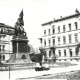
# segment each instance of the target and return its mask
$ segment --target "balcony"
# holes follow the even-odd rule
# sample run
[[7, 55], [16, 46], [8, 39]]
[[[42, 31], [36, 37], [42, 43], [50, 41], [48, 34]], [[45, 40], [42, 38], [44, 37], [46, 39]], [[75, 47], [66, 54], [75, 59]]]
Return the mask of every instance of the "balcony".
[[49, 49], [55, 49], [57, 47], [54, 45], [49, 47], [51, 48]]
[[46, 48], [42, 47], [39, 47], [39, 50], [44, 50]]

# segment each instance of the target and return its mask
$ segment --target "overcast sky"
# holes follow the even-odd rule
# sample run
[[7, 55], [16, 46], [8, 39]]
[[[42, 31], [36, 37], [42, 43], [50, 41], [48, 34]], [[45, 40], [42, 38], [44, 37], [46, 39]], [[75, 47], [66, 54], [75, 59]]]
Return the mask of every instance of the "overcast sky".
[[42, 29], [41, 31], [42, 27], [41, 24], [52, 20], [55, 18], [57, 19], [58, 18], [61, 16], [67, 16], [73, 14], [75, 14], [76, 7], [80, 12], [80, 0], [0, 0], [0, 23], [4, 23], [8, 25], [10, 25], [14, 27], [15, 24], [17, 20], [22, 9], [23, 7], [24, 17], [24, 26], [26, 33], [27, 31], [28, 40], [29, 38], [29, 43], [33, 45], [35, 47], [39, 46], [39, 44], [38, 46], [39, 42], [38, 38], [42, 36]]

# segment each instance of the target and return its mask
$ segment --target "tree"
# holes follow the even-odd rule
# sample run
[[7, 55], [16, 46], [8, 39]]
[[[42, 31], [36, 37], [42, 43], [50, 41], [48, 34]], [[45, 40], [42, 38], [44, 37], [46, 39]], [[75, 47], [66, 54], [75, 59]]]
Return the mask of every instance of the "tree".
[[28, 46], [28, 50], [30, 54], [34, 54], [35, 52], [35, 51], [32, 45], [30, 43]]

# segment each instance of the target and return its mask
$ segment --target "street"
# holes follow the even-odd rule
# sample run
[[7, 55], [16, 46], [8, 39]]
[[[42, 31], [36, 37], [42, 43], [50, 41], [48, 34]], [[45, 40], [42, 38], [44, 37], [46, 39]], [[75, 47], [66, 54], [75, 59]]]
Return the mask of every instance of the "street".
[[73, 71], [60, 73], [52, 74], [40, 76], [33, 78], [36, 79], [61, 79], [74, 80], [80, 80], [80, 70], [76, 71]]
[[[72, 71], [71, 72], [80, 70], [80, 64], [77, 65], [65, 67], [54, 67], [49, 69], [51, 70], [45, 71], [36, 71], [33, 69], [26, 70], [22, 70], [10, 71], [10, 79], [9, 78], [9, 71], [1, 71], [0, 74], [0, 80], [6, 80], [4, 79], [8, 80], [24, 80], [25, 78], [25, 80], [29, 79], [40, 78], [37, 76], [40, 76], [45, 75], [47, 77], [46, 75], [51, 75], [51, 76], [55, 74], [56, 74], [56, 75], [60, 73], [68, 72]], [[57, 78], [58, 77], [53, 76], [53, 77]], [[60, 75], [61, 75], [62, 74], [60, 74]]]

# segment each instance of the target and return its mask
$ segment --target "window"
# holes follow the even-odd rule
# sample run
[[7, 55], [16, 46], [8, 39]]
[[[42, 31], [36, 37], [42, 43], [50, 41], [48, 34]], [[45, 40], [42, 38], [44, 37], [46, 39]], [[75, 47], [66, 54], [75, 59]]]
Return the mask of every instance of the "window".
[[1, 44], [0, 46], [0, 52], [1, 50]]
[[49, 57], [51, 57], [51, 49], [49, 52]]
[[3, 45], [3, 52], [5, 49], [5, 45]]
[[58, 45], [60, 45], [60, 37], [58, 37]]
[[49, 38], [48, 42], [49, 40], [49, 47], [51, 43], [50, 39]]
[[75, 36], [75, 42], [78, 42], [78, 34], [73, 35]]
[[0, 31], [1, 33], [1, 29], [0, 27]]
[[1, 32], [3, 32], [3, 28], [1, 28]]
[[60, 33], [60, 26], [58, 26], [58, 33]]
[[63, 36], [63, 44], [66, 44], [66, 38], [67, 37]]
[[71, 33], [69, 36], [69, 42], [70, 44], [72, 40], [71, 37]]
[[53, 39], [53, 47], [55, 44], [55, 39]]
[[5, 55], [3, 55], [3, 60], [5, 60]]
[[44, 37], [46, 34], [46, 30], [44, 30]]
[[71, 31], [71, 22], [69, 25], [69, 31]]
[[53, 26], [52, 28], [52, 32], [54, 35], [55, 31], [55, 26]]
[[63, 25], [63, 32], [67, 31], [66, 30], [65, 25]]
[[48, 33], [50, 36], [50, 29], [48, 29]]
[[44, 46], [46, 46], [46, 40], [44, 40]]
[[3, 31], [4, 33], [4, 29], [3, 27]]
[[75, 29], [78, 29], [78, 25], [76, 21], [74, 24], [75, 24]]
[[72, 57], [72, 49], [69, 49], [70, 57]]
[[58, 50], [59, 56], [61, 56], [61, 52], [62, 51]]
[[0, 41], [2, 37], [0, 34]]
[[0, 53], [0, 61], [2, 59], [2, 55]]
[[[78, 55], [79, 53], [76, 47], [75, 49], [75, 54]], [[80, 48], [79, 47], [79, 49], [80, 49]]]
[[64, 56], [66, 56], [66, 48], [64, 51]]

